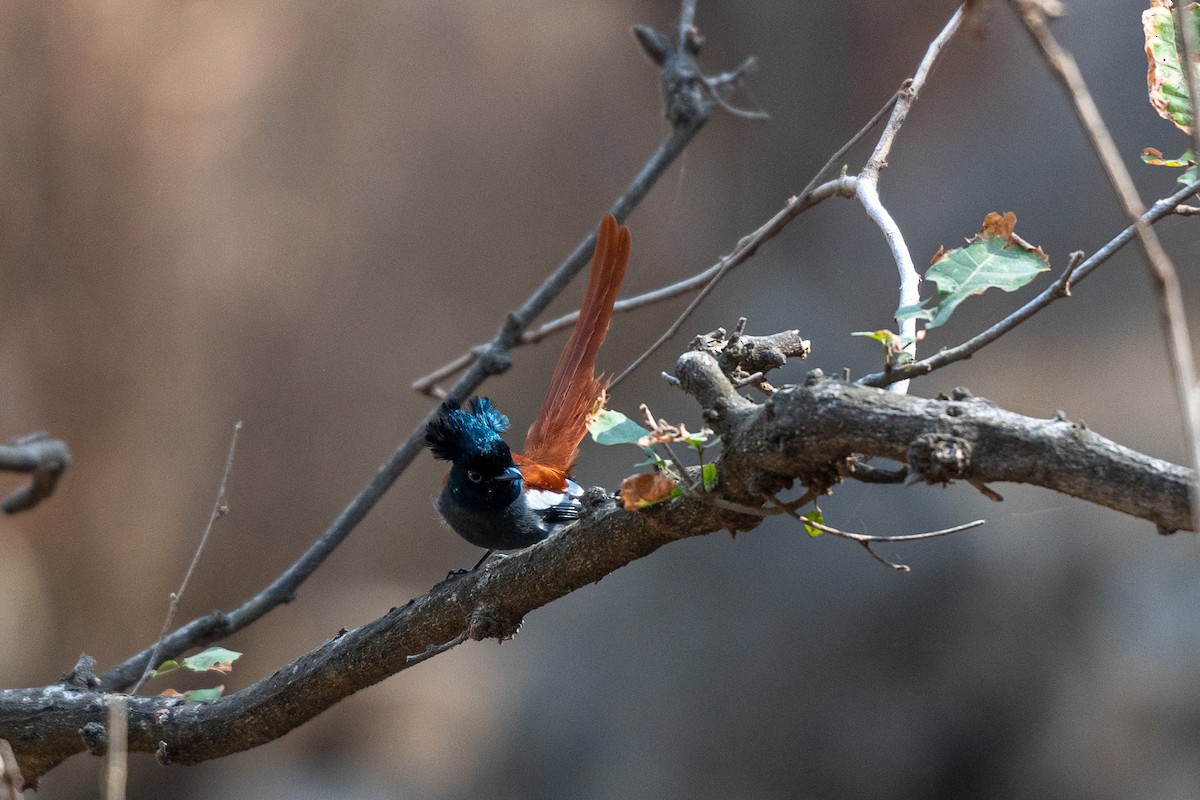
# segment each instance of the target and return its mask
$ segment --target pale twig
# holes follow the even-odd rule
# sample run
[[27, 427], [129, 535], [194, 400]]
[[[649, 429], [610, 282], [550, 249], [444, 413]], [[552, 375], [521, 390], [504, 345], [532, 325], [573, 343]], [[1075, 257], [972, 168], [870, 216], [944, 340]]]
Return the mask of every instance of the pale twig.
[[740, 82], [743, 77], [756, 66], [756, 58], [750, 57], [734, 69], [714, 76], [704, 76], [701, 81], [709, 97], [728, 113], [745, 119], [760, 120], [770, 119], [770, 115], [766, 112], [743, 109], [733, 105], [725, 99], [722, 93], [722, 89]]
[[[965, 11], [960, 7], [930, 44], [911, 81], [901, 92], [874, 150], [860, 174], [856, 189], [856, 194], [868, 216], [880, 229], [892, 253], [899, 276], [899, 307], [911, 306], [920, 302], [919, 290], [920, 276], [916, 271], [912, 257], [899, 227], [880, 199], [878, 191], [879, 177], [898, 133], [942, 51], [961, 25]], [[902, 351], [915, 359], [917, 336], [917, 319], [909, 318], [899, 323], [899, 334], [905, 341]], [[891, 390], [902, 394], [907, 392], [908, 381], [900, 380], [891, 384]]]
[[6, 739], [0, 739], [0, 800], [22, 800], [24, 784], [22, 773], [11, 744]]
[[[1151, 281], [1159, 303], [1160, 321], [1167, 347], [1172, 377], [1182, 414], [1189, 458], [1193, 468], [1200, 469], [1200, 393], [1198, 389], [1185, 308], [1177, 272], [1151, 225], [1143, 220], [1144, 207], [1130, 174], [1074, 59], [1053, 37], [1042, 14], [1028, 3], [1016, 2], [1025, 26], [1040, 49], [1044, 59], [1067, 93], [1077, 117], [1084, 129], [1126, 214], [1133, 223], [1143, 250]], [[1200, 523], [1200, 483], [1192, 490], [1192, 510], [1195, 521]], [[1189, 62], [1184, 72], [1192, 71]]]
[[110, 695], [106, 698], [107, 710], [104, 800], [124, 800], [126, 794], [128, 767], [128, 699], [122, 695]]
[[978, 520], [944, 529], [922, 533], [896, 536], [884, 536], [856, 533], [844, 531], [800, 515], [794, 510], [780, 504], [772, 498], [768, 498], [788, 515], [808, 526], [837, 537], [856, 542], [866, 550], [874, 559], [898, 571], [907, 572], [912, 571], [909, 566], [888, 561], [873, 550], [872, 545], [878, 543], [914, 541], [942, 537], [984, 525], [985, 520]]
[[235, 423], [216, 499], [205, 529], [197, 546], [190, 564], [177, 591], [170, 595], [170, 601], [167, 614], [161, 629], [158, 641], [140, 677], [128, 693], [135, 695], [152, 673], [162, 648], [163, 641], [174, 620], [180, 602], [196, 569], [216, 522], [228, 512], [227, 497], [227, 483], [232, 470], [238, 439], [243, 423], [239, 421]]
[[[944, 349], [925, 359], [891, 371], [870, 374], [862, 377], [856, 382], [867, 385], [881, 387], [896, 381], [925, 375], [957, 361], [971, 358], [973, 354], [999, 338], [1055, 301], [1065, 296], [1063, 280], [1068, 280], [1071, 287], [1076, 285], [1136, 237], [1136, 229], [1132, 224], [1072, 270], [1064, 272], [1060, 278], [1016, 311], [970, 339], [954, 347]], [[1200, 191], [1200, 180], [1159, 201], [1140, 218], [1147, 224], [1153, 224], [1170, 215], [1182, 201]]]
[[[856, 193], [868, 217], [879, 227], [893, 256], [900, 279], [899, 294], [899, 307], [911, 306], [920, 303], [919, 289], [920, 276], [917, 272], [910, 252], [898, 225], [880, 200], [876, 182], [861, 175], [856, 185]], [[916, 353], [916, 319], [910, 317], [899, 324], [899, 333], [905, 342], [900, 350], [914, 358]], [[908, 381], [900, 380], [891, 384], [890, 389], [902, 394], [907, 393]]]

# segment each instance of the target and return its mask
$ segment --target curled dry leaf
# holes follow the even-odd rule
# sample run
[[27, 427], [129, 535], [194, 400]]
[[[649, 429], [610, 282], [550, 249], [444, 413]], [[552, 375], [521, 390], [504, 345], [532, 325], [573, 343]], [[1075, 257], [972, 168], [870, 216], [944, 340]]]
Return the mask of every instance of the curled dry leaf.
[[670, 497], [677, 487], [676, 481], [659, 472], [632, 475], [622, 481], [619, 492], [625, 509], [634, 510], [658, 503]]

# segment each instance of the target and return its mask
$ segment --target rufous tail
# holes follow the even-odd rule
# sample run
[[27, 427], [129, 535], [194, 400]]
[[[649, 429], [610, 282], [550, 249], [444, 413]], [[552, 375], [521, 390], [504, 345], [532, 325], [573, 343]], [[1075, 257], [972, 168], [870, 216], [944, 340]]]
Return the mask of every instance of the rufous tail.
[[542, 408], [529, 430], [522, 456], [514, 456], [528, 485], [560, 491], [566, 488], [566, 479], [573, 471], [580, 444], [587, 431], [587, 418], [607, 384], [595, 375], [595, 360], [609, 328], [613, 306], [629, 260], [631, 247], [630, 232], [609, 213], [601, 222], [591, 266], [588, 286], [576, 325], [558, 360]]

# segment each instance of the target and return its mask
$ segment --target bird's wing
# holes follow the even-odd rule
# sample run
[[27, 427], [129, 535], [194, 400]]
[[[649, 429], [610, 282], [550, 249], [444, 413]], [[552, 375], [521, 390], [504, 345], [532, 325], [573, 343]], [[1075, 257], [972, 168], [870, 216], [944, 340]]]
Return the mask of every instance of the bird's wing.
[[594, 369], [597, 353], [607, 334], [613, 306], [629, 260], [631, 244], [630, 232], [609, 214], [601, 221], [590, 269], [589, 283], [576, 325], [559, 358], [540, 412], [528, 432], [522, 456], [516, 460], [529, 486], [562, 491], [567, 475], [572, 474], [579, 446], [587, 431], [587, 419], [604, 388], [604, 382], [596, 377]]

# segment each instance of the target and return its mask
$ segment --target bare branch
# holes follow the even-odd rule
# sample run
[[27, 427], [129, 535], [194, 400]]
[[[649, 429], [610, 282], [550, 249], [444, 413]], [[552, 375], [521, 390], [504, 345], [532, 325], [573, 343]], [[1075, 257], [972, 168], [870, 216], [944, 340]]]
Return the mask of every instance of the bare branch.
[[739, 240], [733, 252], [723, 258], [711, 269], [712, 277], [701, 291], [665, 332], [644, 352], [610, 382], [610, 388], [618, 384], [634, 371], [664, 344], [672, 339], [684, 322], [707, 296], [726, 273], [753, 256], [762, 245], [782, 231], [792, 219], [823, 200], [837, 195], [852, 196], [855, 179], [842, 177], [823, 184], [803, 196], [792, 197], [784, 207], [755, 231]]
[[[1030, 0], [1013, 0], [1026, 28], [1040, 49], [1044, 59], [1067, 93], [1077, 117], [1082, 125], [1126, 214], [1133, 222], [1159, 303], [1160, 319], [1167, 347], [1171, 372], [1182, 414], [1190, 462], [1194, 468], [1200, 468], [1200, 400], [1185, 308], [1175, 267], [1159, 241], [1151, 225], [1142, 219], [1145, 207], [1075, 60], [1055, 39], [1047, 26], [1043, 15]], [[1200, 518], [1200, 485], [1192, 489], [1193, 514]], [[1191, 64], [1184, 72], [1191, 74]]]
[[863, 176], [877, 184], [880, 171], [886, 166], [891, 148], [913, 104], [916, 100], [942, 51], [960, 27], [964, 14], [964, 9], [960, 7], [930, 44], [911, 81], [901, 92], [898, 100], [876, 146], [863, 171]]
[[[834, 536], [855, 542], [862, 546], [871, 557], [892, 569], [903, 572], [911, 572], [911, 566], [892, 562], [882, 557], [872, 548], [872, 544], [884, 542], [903, 542], [937, 538], [985, 525], [985, 520], [978, 520], [944, 529], [916, 534], [893, 536], [881, 536], [847, 532], [802, 516], [780, 504], [776, 503], [776, 506], [795, 519], [803, 524]], [[774, 502], [774, 498], [769, 498]]]
[[[899, 296], [899, 307], [915, 305], [920, 302], [919, 290], [920, 276], [916, 271], [911, 255], [899, 226], [880, 201], [876, 181], [865, 179], [865, 174], [856, 183], [856, 193], [868, 216], [880, 229], [893, 256], [900, 277]], [[916, 318], [909, 318], [900, 323], [899, 334], [908, 340], [901, 351], [916, 357]], [[908, 381], [898, 380], [890, 385], [893, 390], [902, 394], [907, 391]]]
[[46, 432], [36, 432], [0, 445], [0, 471], [32, 473], [30, 484], [13, 493], [0, 504], [0, 509], [7, 515], [30, 509], [53, 494], [60, 479], [71, 462], [68, 446], [60, 440], [48, 438]]
[[227, 513], [227, 483], [232, 470], [238, 439], [243, 423], [239, 421], [235, 423], [222, 475], [213, 508], [205, 528], [178, 590], [171, 594], [167, 613], [163, 623], [157, 643], [140, 677], [128, 693], [136, 695], [154, 670], [161, 652], [164, 638], [172, 625], [179, 605], [200, 560], [216, 521]]
[[[899, 276], [899, 307], [915, 305], [920, 302], [919, 291], [920, 277], [915, 268], [912, 257], [899, 227], [880, 199], [878, 191], [879, 178], [896, 137], [943, 49], [958, 30], [964, 17], [964, 9], [960, 7], [930, 44], [911, 81], [901, 91], [888, 121], [872, 154], [860, 173], [856, 193], [868, 216], [880, 229], [892, 253]], [[915, 359], [917, 336], [917, 319], [909, 318], [899, 323], [899, 334], [908, 341], [901, 350]], [[892, 390], [902, 394], [908, 390], [908, 380], [898, 380], [891, 384]]]
[[[824, 378], [814, 372], [804, 386], [784, 387], [759, 404], [740, 398], [714, 356], [695, 350], [680, 357], [676, 372], [682, 386], [703, 402], [705, 419], [723, 432], [724, 446], [716, 488], [633, 512], [621, 509], [600, 489], [585, 494], [585, 513], [578, 523], [532, 547], [446, 582], [368, 625], [339, 634], [315, 650], [247, 688], [213, 702], [189, 703], [166, 697], [129, 697], [129, 751], [154, 752], [162, 763], [191, 764], [257, 746], [282, 735], [355, 692], [468, 639], [511, 638], [530, 611], [587, 585], [672, 541], [720, 530], [743, 531], [757, 527], [763, 516], [807, 502], [844, 475], [853, 452], [907, 462], [913, 474], [928, 482], [1021, 482], [1050, 488], [1152, 521], [1165, 531], [1189, 526], [1188, 487], [1195, 477], [1189, 470], [1128, 450], [1058, 416], [1044, 421], [1012, 413], [976, 397], [929, 400]], [[45, 688], [0, 690], [0, 738], [10, 741], [30, 782], [85, 746], [101, 751], [104, 707], [93, 691], [58, 684]], [[797, 480], [807, 487], [800, 500], [765, 509], [753, 507]], [[906, 537], [875, 537], [832, 529], [863, 545], [948, 535], [953, 529]]]

